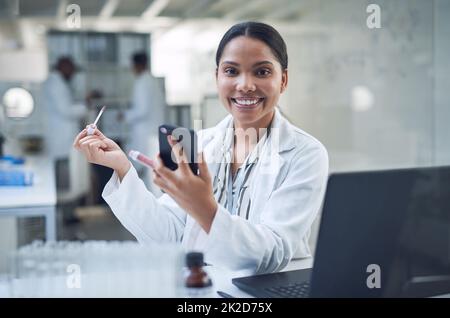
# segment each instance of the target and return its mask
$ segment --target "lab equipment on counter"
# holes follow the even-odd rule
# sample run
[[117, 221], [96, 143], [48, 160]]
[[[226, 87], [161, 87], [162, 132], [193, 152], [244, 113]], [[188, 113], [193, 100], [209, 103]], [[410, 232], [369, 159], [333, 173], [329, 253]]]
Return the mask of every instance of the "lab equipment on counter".
[[19, 139], [19, 144], [20, 142], [21, 147], [26, 154], [37, 154], [43, 151], [44, 145], [44, 141], [42, 136], [32, 135], [28, 136], [24, 136]]
[[31, 171], [9, 170], [0, 170], [0, 186], [31, 186], [33, 183], [33, 174]]
[[75, 242], [62, 241], [45, 243], [36, 241], [31, 244], [20, 248], [12, 256], [12, 275], [11, 283], [12, 297], [178, 297], [181, 284], [182, 253], [178, 245], [166, 244], [145, 244], [145, 246], [133, 241], [97, 241]]
[[0, 186], [31, 186], [33, 183], [33, 172], [25, 169], [23, 167], [25, 160], [23, 157], [17, 157], [9, 155], [0, 157]]
[[0, 162], [3, 163], [9, 163], [15, 165], [24, 164], [25, 162], [25, 158], [21, 157], [14, 156], [10, 155], [5, 155], [0, 157]]

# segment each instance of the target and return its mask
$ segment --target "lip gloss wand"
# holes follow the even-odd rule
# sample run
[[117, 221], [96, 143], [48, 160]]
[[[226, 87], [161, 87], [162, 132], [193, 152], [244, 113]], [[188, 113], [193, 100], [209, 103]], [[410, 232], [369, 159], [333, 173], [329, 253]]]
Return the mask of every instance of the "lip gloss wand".
[[87, 135], [92, 135], [94, 132], [97, 124], [100, 118], [105, 110], [106, 106], [103, 106], [100, 111], [95, 120], [93, 124], [89, 125], [89, 127], [87, 129]]

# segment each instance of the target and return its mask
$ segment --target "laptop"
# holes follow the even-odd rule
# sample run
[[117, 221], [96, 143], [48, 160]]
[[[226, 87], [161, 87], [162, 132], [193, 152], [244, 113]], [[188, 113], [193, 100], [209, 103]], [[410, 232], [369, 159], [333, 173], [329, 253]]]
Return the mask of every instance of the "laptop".
[[237, 278], [232, 279], [233, 285], [256, 297], [426, 297], [450, 293], [450, 167], [433, 167], [406, 169], [332, 174], [329, 178], [325, 196], [313, 268]]

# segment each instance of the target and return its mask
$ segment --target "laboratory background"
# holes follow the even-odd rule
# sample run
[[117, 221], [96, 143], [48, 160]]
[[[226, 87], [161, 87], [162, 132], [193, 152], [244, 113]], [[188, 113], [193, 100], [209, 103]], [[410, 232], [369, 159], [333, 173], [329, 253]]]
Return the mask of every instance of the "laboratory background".
[[[140, 148], [150, 155], [157, 153], [157, 123], [163, 123], [198, 129], [212, 127], [227, 115], [217, 96], [215, 73], [215, 55], [217, 46], [224, 32], [235, 23], [249, 20], [269, 23], [279, 30], [287, 45], [289, 57], [289, 84], [279, 103], [282, 111], [290, 121], [322, 142], [328, 151], [331, 172], [450, 165], [450, 40], [450, 1], [446, 0], [189, 0], [0, 0], [0, 144], [1, 148], [0, 187], [0, 270], [7, 271], [10, 253], [34, 253], [44, 247], [35, 241], [66, 242], [68, 248], [78, 249], [85, 241], [85, 262], [100, 249], [112, 257], [126, 251], [127, 258], [152, 257], [138, 252], [134, 237], [121, 225], [100, 196], [112, 170], [90, 164], [73, 147], [67, 136], [93, 122], [104, 104], [106, 108], [97, 124], [103, 133], [127, 149], [142, 139], [156, 147]], [[144, 166], [133, 163], [150, 189], [157, 193]], [[148, 131], [137, 129], [132, 116], [144, 118]], [[68, 250], [57, 244], [50, 248], [62, 255]], [[320, 216], [315, 223], [311, 243], [313, 248]], [[147, 85], [147, 94], [138, 93], [139, 85]], [[143, 102], [150, 109], [139, 114], [138, 109]]]

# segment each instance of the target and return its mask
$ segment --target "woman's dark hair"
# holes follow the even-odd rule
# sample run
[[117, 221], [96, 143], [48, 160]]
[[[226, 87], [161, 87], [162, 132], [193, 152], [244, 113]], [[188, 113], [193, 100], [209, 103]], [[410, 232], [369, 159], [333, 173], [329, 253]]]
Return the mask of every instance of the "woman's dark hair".
[[288, 65], [288, 58], [286, 45], [279, 32], [269, 25], [259, 22], [244, 22], [242, 23], [236, 24], [228, 30], [220, 41], [216, 54], [216, 66], [218, 67], [221, 56], [226, 45], [233, 39], [240, 36], [244, 36], [256, 39], [261, 41], [268, 45], [274, 55], [281, 65], [283, 70], [287, 69]]

